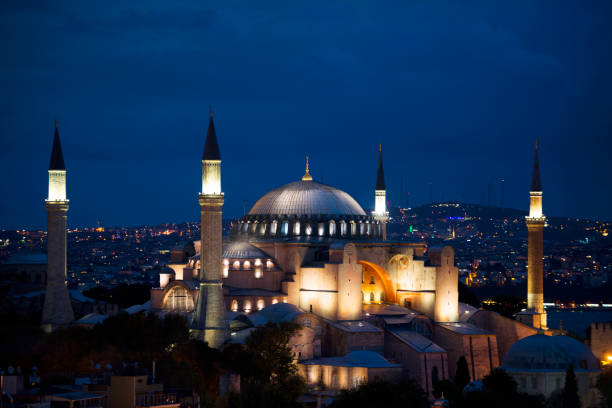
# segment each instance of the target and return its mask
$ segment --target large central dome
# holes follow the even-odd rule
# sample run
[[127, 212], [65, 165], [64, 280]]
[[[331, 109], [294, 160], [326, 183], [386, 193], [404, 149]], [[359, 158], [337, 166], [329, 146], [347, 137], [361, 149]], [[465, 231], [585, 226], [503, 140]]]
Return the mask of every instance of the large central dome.
[[249, 212], [249, 215], [267, 216], [274, 215], [314, 216], [327, 215], [335, 216], [339, 215], [362, 216], [367, 215], [360, 205], [347, 193], [333, 187], [310, 180], [293, 182], [270, 191], [258, 200]]

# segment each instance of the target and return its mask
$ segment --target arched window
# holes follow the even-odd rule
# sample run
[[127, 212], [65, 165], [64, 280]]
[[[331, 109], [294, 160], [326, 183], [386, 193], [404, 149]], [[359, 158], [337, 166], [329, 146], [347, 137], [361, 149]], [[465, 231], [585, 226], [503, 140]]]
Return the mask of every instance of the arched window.
[[374, 302], [375, 298], [374, 293], [372, 292], [370, 292], [370, 302]]
[[244, 233], [248, 232], [249, 223], [243, 223], [242, 226], [242, 232], [246, 232]]
[[321, 222], [322, 223], [318, 223], [318, 236], [324, 236], [325, 232], [325, 224]]
[[231, 309], [233, 312], [237, 312], [238, 310], [238, 301], [235, 299], [233, 299], [231, 303]]
[[299, 235], [300, 233], [300, 222], [298, 221], [296, 221], [294, 225], [293, 232], [294, 235]]
[[252, 307], [251, 305], [251, 301], [249, 300], [245, 300], [244, 305], [244, 310], [247, 314], [248, 313], [250, 312]]
[[307, 224], [305, 228], [305, 233], [308, 237], [309, 236], [312, 234], [312, 226], [309, 224]]
[[282, 225], [281, 232], [283, 235], [287, 235], [288, 233], [288, 221], [283, 221]]
[[357, 234], [357, 230], [356, 223], [354, 221], [350, 221], [350, 232], [351, 236], [355, 236]]
[[363, 236], [364, 234], [365, 236], [365, 225], [364, 223], [360, 221], [359, 224], [359, 235]]
[[270, 235], [276, 235], [277, 227], [278, 222], [275, 220], [273, 221], [272, 222], [270, 228]]
[[257, 304], [257, 308], [258, 310], [262, 310], [265, 306], [265, 303], [263, 299], [258, 299]]
[[168, 310], [180, 312], [186, 311], [190, 311], [194, 310], [194, 303], [192, 298], [188, 290], [183, 287], [178, 286], [171, 289], [167, 297], [166, 304], [166, 309]]
[[340, 220], [340, 235], [342, 236], [346, 236], [347, 230], [346, 223], [343, 219], [341, 222]]
[[371, 225], [369, 222], [365, 224], [366, 231], [366, 235], [370, 236], [371, 234]]
[[380, 294], [380, 298], [381, 302], [385, 302], [386, 300], [385, 292], [383, 290]]
[[267, 224], [265, 223], [261, 223], [259, 229], [259, 235], [265, 235], [266, 231]]
[[329, 235], [333, 237], [336, 233], [336, 224], [334, 220], [330, 220], [329, 223]]
[[255, 233], [256, 231], [257, 226], [257, 222], [253, 222], [255, 223], [251, 224], [251, 233]]

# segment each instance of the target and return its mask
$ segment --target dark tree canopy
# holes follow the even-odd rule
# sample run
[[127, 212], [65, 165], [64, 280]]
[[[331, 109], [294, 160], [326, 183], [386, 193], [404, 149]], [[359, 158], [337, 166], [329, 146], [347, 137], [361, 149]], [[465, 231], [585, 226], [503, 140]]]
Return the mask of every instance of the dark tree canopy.
[[574, 370], [573, 365], [570, 365], [567, 370], [566, 374], [564, 390], [563, 403], [563, 408], [581, 408], [580, 398], [578, 392], [577, 382], [576, 377]]
[[458, 386], [460, 390], [463, 390], [466, 385], [470, 382], [470, 377], [468, 365], [467, 361], [465, 356], [461, 356], [457, 362], [457, 367], [455, 375], [455, 384]]
[[428, 401], [425, 393], [413, 379], [396, 384], [376, 381], [365, 384], [353, 390], [345, 390], [335, 399], [329, 408], [351, 408], [392, 407], [400, 407], [423, 408], [428, 407]]

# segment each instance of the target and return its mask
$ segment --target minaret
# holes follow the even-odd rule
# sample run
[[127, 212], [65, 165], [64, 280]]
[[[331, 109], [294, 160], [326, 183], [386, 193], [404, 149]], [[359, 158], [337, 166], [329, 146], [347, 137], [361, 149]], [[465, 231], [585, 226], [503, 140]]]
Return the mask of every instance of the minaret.
[[389, 218], [389, 214], [386, 208], [386, 189], [384, 175], [382, 153], [382, 148], [379, 144], [379, 154], [377, 176], [375, 191], [375, 209], [372, 213], [374, 219], [380, 222], [382, 230], [382, 239], [386, 241], [386, 224]]
[[49, 179], [48, 196], [46, 203], [48, 229], [47, 234], [47, 281], [41, 325], [45, 331], [50, 332], [59, 326], [65, 326], [74, 320], [74, 315], [69, 294], [67, 288], [66, 226], [68, 206], [68, 201], [66, 197], [66, 171], [59, 136], [58, 125], [56, 120], [54, 138], [48, 174]]
[[527, 308], [533, 315], [533, 326], [537, 328], [546, 329], [546, 313], [544, 309], [543, 302], [543, 230], [546, 222], [546, 218], [542, 212], [542, 188], [540, 174], [538, 155], [538, 144], [536, 138], [534, 162], [530, 192], [530, 205], [529, 214], [526, 218], [526, 223], [528, 231], [528, 267]]
[[229, 328], [226, 316], [223, 294], [222, 283], [222, 209], [224, 202], [224, 195], [221, 191], [221, 159], [211, 110], [208, 130], [202, 160], [202, 191], [199, 195], [199, 202], [201, 210], [201, 237], [199, 278], [200, 282], [200, 289], [196, 307], [193, 316], [191, 331], [192, 337], [205, 341], [210, 347], [220, 348], [229, 336]]

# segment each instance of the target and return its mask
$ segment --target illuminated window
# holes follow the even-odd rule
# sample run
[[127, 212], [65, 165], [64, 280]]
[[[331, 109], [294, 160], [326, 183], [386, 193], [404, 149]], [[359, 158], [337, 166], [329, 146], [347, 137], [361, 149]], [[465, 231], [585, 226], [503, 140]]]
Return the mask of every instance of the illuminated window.
[[252, 307], [251, 306], [251, 302], [250, 300], [246, 300], [244, 303], [244, 310], [247, 314], [248, 313], [250, 312]]
[[294, 229], [293, 231], [294, 235], [299, 235], [300, 233], [300, 222], [298, 221], [296, 221], [294, 225]]
[[274, 220], [271, 224], [270, 230], [270, 234], [272, 235], [276, 235], [277, 228], [277, 224], [278, 224], [276, 220]]
[[263, 274], [262, 273], [262, 268], [260, 267], [256, 267], [255, 270], [254, 275], [256, 279], [262, 278]]
[[258, 310], [262, 310], [265, 306], [265, 303], [263, 299], [258, 299], [257, 304], [257, 308]]
[[325, 230], [325, 224], [323, 223], [319, 223], [318, 226], [318, 235], [320, 236], [324, 236]]
[[370, 302], [374, 302], [375, 299], [374, 294], [372, 291], [370, 294]]
[[235, 269], [239, 269], [240, 267], [240, 262], [237, 260], [233, 262], [233, 268]]
[[281, 232], [283, 235], [287, 235], [288, 233], [288, 222], [286, 221], [285, 220], [282, 224]]
[[252, 225], [251, 223], [251, 233], [255, 233], [256, 232], [257, 224], [255, 221]]
[[330, 220], [329, 223], [329, 234], [330, 236], [334, 236], [336, 233], [336, 224], [334, 220]]
[[266, 263], [266, 268], [268, 269], [272, 269], [274, 266], [273, 262], [269, 260], [267, 260]]
[[194, 308], [194, 304], [193, 299], [189, 293], [185, 288], [177, 286], [170, 290], [170, 292], [167, 297], [166, 304], [166, 309], [174, 311], [192, 311]]
[[355, 236], [357, 231], [356, 224], [354, 221], [350, 221], [350, 232], [351, 236]]
[[228, 277], [229, 273], [229, 265], [225, 265], [224, 263], [223, 267], [222, 272], [223, 270], [223, 277], [226, 278]]
[[251, 268], [251, 264], [249, 260], [245, 260], [243, 265], [243, 269], [249, 269]]
[[237, 312], [238, 310], [238, 301], [235, 299], [233, 299], [231, 305], [231, 309], [233, 312]]
[[305, 234], [309, 236], [312, 234], [312, 226], [309, 224], [307, 224], [305, 228]]
[[366, 235], [371, 235], [371, 225], [370, 223], [366, 223], [365, 225], [366, 231]]
[[257, 266], [261, 266], [262, 264], [261, 260], [260, 259], [256, 259], [254, 262], [254, 265]]
[[364, 223], [360, 221], [359, 224], [359, 235], [365, 235], [365, 225]]
[[277, 304], [278, 303], [278, 299], [276, 298], [275, 297], [272, 301], [272, 304]]
[[340, 235], [342, 236], [346, 236], [347, 230], [346, 222], [343, 219], [340, 223]]
[[259, 234], [261, 235], [265, 235], [266, 231], [267, 224], [266, 223], [262, 223], [261, 225], [260, 223]]

